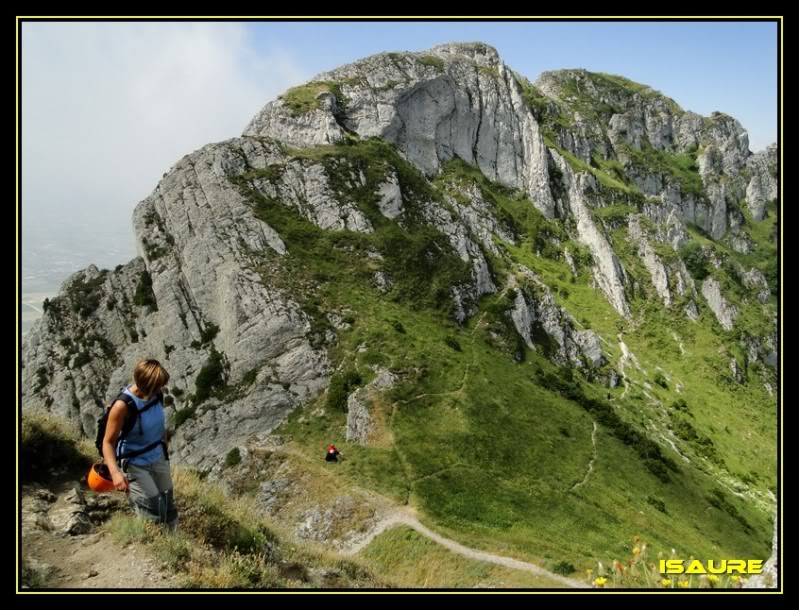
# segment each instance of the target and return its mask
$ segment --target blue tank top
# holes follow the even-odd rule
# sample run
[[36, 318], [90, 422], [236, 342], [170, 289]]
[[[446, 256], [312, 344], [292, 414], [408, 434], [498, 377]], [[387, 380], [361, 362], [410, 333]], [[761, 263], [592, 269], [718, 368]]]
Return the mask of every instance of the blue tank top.
[[[118, 452], [120, 454], [145, 448], [149, 445], [163, 439], [165, 428], [165, 418], [162, 400], [144, 412], [140, 410], [149, 402], [139, 398], [130, 391], [130, 386], [123, 391], [134, 400], [136, 407], [140, 412], [132, 429], [120, 444]], [[159, 445], [154, 448], [138, 456], [129, 459], [129, 463], [135, 465], [147, 465], [155, 462], [165, 455], [163, 445]]]

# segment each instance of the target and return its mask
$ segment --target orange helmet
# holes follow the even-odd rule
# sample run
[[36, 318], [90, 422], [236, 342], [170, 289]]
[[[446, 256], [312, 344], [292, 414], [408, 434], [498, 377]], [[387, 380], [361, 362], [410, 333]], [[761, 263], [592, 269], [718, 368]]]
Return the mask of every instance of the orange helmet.
[[115, 490], [114, 484], [109, 472], [108, 467], [104, 464], [97, 463], [97, 464], [92, 465], [87, 476], [88, 487], [96, 492], [106, 492]]

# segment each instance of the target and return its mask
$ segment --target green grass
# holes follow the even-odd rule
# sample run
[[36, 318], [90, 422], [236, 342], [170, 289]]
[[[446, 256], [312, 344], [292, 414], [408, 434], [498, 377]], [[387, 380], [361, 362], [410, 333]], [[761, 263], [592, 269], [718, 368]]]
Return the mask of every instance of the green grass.
[[684, 193], [700, 196], [704, 193], [704, 186], [698, 171], [695, 154], [677, 154], [655, 149], [647, 143], [642, 143], [641, 151], [629, 146], [624, 146], [624, 151], [630, 158], [634, 165], [652, 173], [661, 173], [672, 177]]
[[377, 573], [389, 573], [397, 586], [405, 588], [560, 588], [562, 584], [551, 579], [463, 557], [444, 548], [407, 527], [401, 525], [380, 535], [360, 554], [360, 558]]
[[157, 302], [152, 287], [152, 279], [148, 271], [144, 270], [141, 274], [138, 281], [133, 301], [135, 305], [142, 307], [147, 307], [151, 311], [158, 311]]
[[632, 94], [637, 94], [646, 99], [652, 100], [659, 99], [665, 102], [669, 109], [674, 114], [679, 114], [683, 112], [678, 104], [672, 99], [646, 85], [641, 84], [621, 76], [604, 73], [592, 73], [592, 78], [597, 85], [607, 90], [616, 91], [621, 91]]
[[593, 209], [592, 213], [595, 219], [602, 221], [611, 226], [626, 225], [630, 215], [634, 214], [638, 212], [637, 208], [624, 204], [614, 204], [607, 206]]
[[340, 84], [327, 81], [314, 81], [288, 90], [280, 97], [288, 108], [292, 116], [299, 116], [320, 108], [320, 102], [317, 96], [321, 93], [326, 92], [331, 93], [336, 97], [337, 103], [341, 106], [346, 106], [346, 100], [342, 94]]
[[[607, 123], [613, 114], [624, 112], [632, 102], [635, 95], [649, 101], [659, 100], [665, 103], [669, 111], [673, 114], [681, 114], [683, 111], [675, 101], [650, 87], [617, 75], [595, 72], [584, 72], [584, 76], [597, 88], [598, 94], [585, 92], [580, 86], [576, 77], [566, 74], [561, 84], [560, 96], [571, 110], [579, 112], [583, 117]], [[607, 100], [612, 99], [618, 103], [619, 107], [613, 106]]]
[[[665, 548], [676, 545], [688, 552], [720, 552], [707, 540], [711, 535], [720, 548], [763, 554], [767, 550], [769, 518], [759, 514], [759, 543], [752, 548], [748, 534], [735, 532], [735, 526], [721, 513], [716, 521], [707, 524], [704, 491], [711, 482], [690, 470], [666, 485], [650, 474], [631, 449], [600, 432], [599, 453], [594, 472], [605, 469], [583, 487], [577, 498], [567, 488], [583, 478], [590, 456], [591, 417], [575, 404], [541, 389], [533, 380], [533, 366], [549, 367], [537, 354], [528, 354], [528, 365], [518, 365], [501, 355], [482, 337], [474, 343], [461, 339], [462, 352], [447, 351], [445, 330], [422, 311], [402, 317], [406, 335], [378, 331], [372, 323], [400, 314], [393, 307], [389, 317], [380, 302], [372, 302], [369, 314], [358, 306], [363, 302], [355, 298], [357, 328], [343, 337], [344, 345], [365, 343], [382, 354], [392, 355], [385, 364], [396, 368], [409, 361], [424, 371], [422, 376], [396, 388], [392, 395], [399, 402], [425, 392], [436, 393], [458, 390], [465, 366], [475, 360], [463, 394], [414, 400], [395, 409], [391, 427], [397, 453], [386, 447], [351, 448], [342, 443], [343, 418], [326, 418], [320, 430], [291, 420], [285, 429], [301, 444], [308, 443], [309, 453], [330, 438], [352, 459], [340, 475], [353, 484], [367, 486], [398, 499], [406, 492], [432, 522], [465, 544], [479, 546], [523, 558], [562, 559], [581, 567], [623, 551], [614, 541], [641, 534]], [[653, 495], [662, 498], [671, 516], [668, 520], [646, 500]], [[704, 524], [701, 532], [693, 528], [696, 521]], [[369, 360], [369, 351], [357, 359]]]
[[443, 72], [444, 68], [444, 62], [441, 58], [431, 55], [424, 55], [418, 59], [418, 62], [423, 65], [435, 68], [438, 72]]
[[112, 540], [118, 545], [123, 547], [133, 543], [146, 543], [151, 542], [155, 539], [159, 532], [156, 525], [142, 517], [128, 513], [115, 513], [103, 526], [106, 531], [110, 534]]
[[587, 172], [593, 175], [606, 190], [610, 191], [610, 199], [613, 199], [613, 191], [617, 192], [628, 201], [641, 201], [643, 196], [638, 188], [624, 181], [618, 170], [620, 165], [618, 161], [600, 159], [602, 158], [595, 154], [590, 165], [563, 148], [552, 143], [548, 146], [556, 149], [566, 160], [575, 172]]
[[[291, 287], [319, 328], [329, 328], [321, 311], [346, 309], [353, 322], [328, 349], [335, 367], [370, 381], [375, 364], [392, 370], [402, 379], [374, 405], [380, 423], [376, 442], [366, 446], [345, 443], [345, 412], [331, 407], [319, 418], [298, 410], [280, 429], [309, 459], [318, 458], [319, 449], [333, 441], [348, 458], [333, 473], [343, 487], [363, 487], [416, 507], [429, 525], [466, 545], [545, 564], [571, 563], [581, 573], [598, 560], [607, 563], [630, 552], [632, 536], [644, 537], [654, 549], [703, 556], [768, 556], [771, 537], [771, 511], [762, 497], [775, 482], [771, 456], [775, 421], [762, 386], [711, 383], [729, 366], [722, 351], [732, 349], [734, 339], [713, 330], [712, 314], [704, 310], [700, 324], [688, 324], [676, 306], [668, 311], [657, 296], [622, 227], [614, 230], [613, 245], [642, 290], [630, 294], [632, 320], [622, 320], [592, 283], [591, 260], [585, 248], [571, 241], [563, 225], [545, 219], [525, 196], [487, 181], [477, 170], [457, 160], [447, 164], [432, 186], [381, 142], [371, 141], [293, 153], [329, 168], [372, 166], [366, 185], [348, 194], [375, 225], [372, 235], [321, 231], [287, 207], [259, 196], [245, 179], [236, 183], [254, 202], [254, 213], [277, 229], [288, 245], [289, 255], [279, 260], [264, 257], [261, 271], [272, 285]], [[622, 399], [623, 387], [610, 390], [576, 376], [584, 397], [547, 390], [540, 379], [557, 371], [539, 352], [521, 348], [506, 315], [506, 295], [486, 295], [477, 304], [480, 310], [462, 327], [453, 321], [445, 288], [469, 276], [441, 238], [418, 221], [420, 203], [449, 194], [458, 199], [471, 183], [477, 186], [504, 226], [516, 236], [515, 243], [495, 241], [502, 254], [489, 257], [498, 284], [521, 263], [537, 273], [572, 316], [603, 336], [610, 358], [619, 358], [618, 333], [648, 372], [627, 371], [635, 384]], [[402, 225], [384, 219], [375, 211], [374, 188], [390, 168], [396, 168], [408, 213]], [[665, 407], [682, 396], [690, 406], [695, 437], [684, 427], [675, 442], [691, 462], [687, 463], [665, 442], [675, 424]], [[387, 296], [372, 287], [372, 274], [380, 268], [396, 282]], [[666, 475], [652, 468], [651, 441], [663, 457], [677, 465]], [[619, 216], [632, 212], [635, 195], [596, 213]], [[740, 485], [761, 500], [744, 503], [728, 490]], [[578, 263], [574, 277], [561, 253], [567, 247]], [[595, 456], [590, 434], [595, 420], [600, 422]], [[671, 333], [678, 332], [688, 355], [682, 356]], [[703, 438], [712, 438], [715, 459], [710, 460]], [[584, 478], [592, 458], [594, 471], [575, 491], [571, 489]], [[382, 262], [364, 256], [371, 249], [384, 255]], [[660, 366], [666, 387], [652, 382]], [[426, 260], [437, 243], [438, 263]], [[353, 389], [347, 384], [337, 404]], [[718, 500], [717, 489], [733, 509]]]
[[202, 481], [198, 475], [178, 468], [174, 473], [175, 492], [180, 518], [180, 529], [176, 534], [130, 513], [117, 513], [103, 525], [114, 544], [120, 546], [135, 545], [160, 562], [162, 568], [175, 574], [179, 585], [186, 588], [252, 589], [299, 588], [312, 586], [307, 576], [311, 570], [333, 571], [338, 575], [326, 587], [385, 587], [387, 581], [376, 576], [359, 562], [346, 561], [312, 548], [284, 543], [269, 523], [260, 516], [251, 497], [230, 497], [217, 485]]
[[77, 430], [71, 429], [60, 419], [46, 413], [35, 411], [26, 411], [22, 419], [21, 452], [21, 478], [24, 483], [51, 481], [53, 478], [74, 477], [78, 478], [86, 474], [92, 461], [97, 457], [97, 450], [88, 439], [79, 437]]

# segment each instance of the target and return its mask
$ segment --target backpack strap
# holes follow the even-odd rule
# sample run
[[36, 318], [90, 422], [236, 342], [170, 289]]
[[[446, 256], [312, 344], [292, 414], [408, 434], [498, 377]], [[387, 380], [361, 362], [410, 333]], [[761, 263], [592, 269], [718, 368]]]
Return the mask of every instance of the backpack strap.
[[122, 391], [112, 402], [112, 406], [118, 401], [123, 401], [127, 408], [127, 414], [118, 438], [117, 444], [122, 441], [133, 428], [137, 415], [136, 403], [131, 396]]

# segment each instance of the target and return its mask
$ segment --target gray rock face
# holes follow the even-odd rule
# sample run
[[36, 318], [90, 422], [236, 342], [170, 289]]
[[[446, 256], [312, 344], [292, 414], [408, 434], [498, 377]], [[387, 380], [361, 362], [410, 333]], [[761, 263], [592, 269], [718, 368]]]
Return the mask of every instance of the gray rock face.
[[[282, 160], [276, 146], [251, 140], [237, 140], [204, 147], [176, 164], [151, 195], [136, 208], [134, 223], [141, 257], [113, 272], [99, 273], [93, 266], [69, 279], [61, 296], [54, 300], [52, 315], [45, 315], [26, 338], [22, 357], [29, 370], [44, 369], [44, 377], [27, 376], [23, 385], [24, 401], [49, 407], [64, 419], [79, 419], [84, 432], [91, 437], [101, 407], [127, 382], [136, 361], [145, 355], [160, 359], [171, 373], [170, 388], [186, 395], [193, 392], [195, 379], [209, 359], [212, 348], [224, 355], [228, 382], [237, 383], [247, 371], [258, 370], [260, 378], [274, 374], [281, 383], [258, 384], [257, 389], [215, 411], [210, 409], [187, 421], [177, 431], [173, 445], [175, 457], [203, 467], [225, 454], [242, 434], [277, 425], [288, 412], [323, 389], [328, 380], [326, 352], [312, 347], [306, 336], [311, 327], [306, 316], [292, 297], [265, 284], [254, 269], [260, 257], [282, 256], [286, 248], [272, 228], [254, 217], [249, 205], [228, 178], [247, 167], [262, 168]], [[146, 273], [152, 284], [148, 301], [137, 295]], [[220, 329], [211, 342], [201, 337], [212, 325]], [[97, 304], [92, 310], [81, 305], [87, 301]], [[91, 345], [86, 337], [97, 337]], [[69, 357], [71, 365], [61, 365]]]
[[303, 522], [296, 528], [295, 533], [298, 538], [305, 540], [311, 540], [319, 542], [324, 542], [330, 539], [333, 529], [335, 515], [332, 508], [323, 511], [322, 509], [317, 507], [306, 511]]
[[[655, 214], [646, 213], [649, 218], [657, 220], [657, 233], [656, 237], [658, 241], [671, 245], [674, 250], [678, 250], [682, 246], [689, 240], [689, 235], [684, 221], [676, 208], [671, 206], [662, 206], [656, 206], [661, 209], [666, 207], [667, 209]], [[653, 208], [650, 207], [647, 212]]]
[[658, 295], [659, 295], [667, 307], [671, 306], [672, 299], [669, 285], [668, 270], [661, 260], [657, 255], [647, 239], [644, 231], [638, 218], [634, 217], [630, 220], [629, 227], [629, 234], [631, 238], [637, 245], [641, 257], [651, 277], [652, 282]]
[[396, 376], [387, 370], [379, 370], [376, 378], [364, 387], [353, 392], [348, 398], [348, 410], [346, 436], [347, 441], [367, 444], [370, 433], [373, 427], [371, 412], [372, 403], [377, 393], [389, 389], [396, 381]]
[[283, 100], [279, 99], [268, 104], [250, 123], [245, 130], [243, 135], [266, 135], [291, 145], [301, 147], [335, 144], [343, 139], [345, 133], [341, 126], [338, 122], [332, 108], [324, 107], [312, 110], [311, 112], [295, 115]]
[[444, 234], [459, 257], [465, 262], [471, 262], [474, 282], [474, 293], [470, 296], [474, 299], [484, 294], [495, 292], [496, 288], [491, 276], [485, 256], [479, 246], [472, 240], [468, 228], [457, 220], [450, 211], [438, 204], [431, 202], [425, 206], [424, 212], [426, 220]]
[[[280, 180], [273, 190], [266, 186], [265, 191], [267, 195], [272, 195], [284, 202], [291, 202], [307, 218], [322, 229], [335, 230], [347, 229], [352, 231], [368, 233], [373, 231], [371, 224], [365, 215], [352, 203], [342, 199], [338, 194], [333, 192], [329, 184], [329, 179], [324, 167], [310, 162], [292, 161], [287, 164]], [[393, 190], [387, 181], [385, 195], [391, 198], [384, 203], [388, 212], [398, 214], [401, 209], [401, 199], [397, 202], [396, 197], [398, 189], [395, 181]]]
[[[509, 288], [516, 290], [514, 305], [510, 315], [517, 331], [530, 349], [542, 349], [554, 362], [564, 365], [568, 364], [579, 368], [602, 367], [606, 362], [601, 347], [601, 341], [598, 335], [590, 330], [576, 331], [573, 318], [561, 307], [557, 304], [550, 290], [535, 273], [525, 267], [520, 267], [520, 272], [527, 281], [527, 286], [521, 286], [513, 275], [509, 276]], [[541, 340], [543, 336], [548, 337], [543, 345]]]
[[383, 215], [390, 219], [394, 219], [401, 215], [403, 211], [403, 203], [401, 191], [398, 182], [396, 174], [392, 172], [387, 178], [386, 182], [379, 186], [379, 196], [378, 207]]
[[[681, 259], [672, 259], [666, 264], [656, 252], [652, 244], [651, 237], [658, 241], [669, 243], [673, 247], [681, 242], [681, 237], [675, 237], [685, 231], [685, 227], [682, 221], [670, 214], [665, 221], [661, 221], [658, 225], [654, 235], [643, 226], [640, 215], [634, 215], [630, 217], [628, 225], [628, 232], [630, 239], [636, 246], [638, 254], [651, 277], [652, 283], [658, 295], [667, 307], [671, 306], [675, 296], [689, 296], [693, 299], [697, 297], [694, 282]], [[693, 302], [688, 304], [688, 317], [693, 320], [698, 319], [698, 313]], [[669, 226], [671, 220], [675, 223]]]
[[[353, 531], [343, 528], [341, 524], [349, 521], [362, 505], [362, 500], [351, 496], [343, 495], [335, 498], [326, 510], [321, 507], [314, 507], [307, 510], [303, 516], [303, 520], [295, 530], [295, 535], [302, 540], [310, 540], [322, 543], [330, 543], [335, 547], [341, 548], [358, 535]], [[345, 535], [341, 538], [336, 537], [337, 529], [346, 531]], [[370, 523], [374, 520], [374, 515], [366, 520]]]
[[442, 163], [456, 156], [478, 167], [488, 178], [504, 185], [526, 191], [539, 209], [550, 217], [555, 213], [550, 190], [546, 150], [539, 125], [522, 99], [519, 85], [491, 46], [475, 43], [440, 45], [426, 53], [380, 54], [317, 76], [314, 81], [339, 82], [347, 103], [338, 118], [330, 111], [319, 109], [297, 118], [281, 100], [268, 104], [245, 129], [244, 135], [276, 138], [296, 146], [309, 146], [337, 142], [342, 136], [342, 126], [362, 137], [382, 137], [396, 144], [411, 162], [429, 175], [436, 173]]
[[776, 331], [774, 336], [759, 337], [745, 336], [742, 340], [741, 344], [747, 355], [747, 359], [750, 363], [759, 362], [773, 368], [777, 366], [777, 338]]
[[496, 219], [494, 211], [476, 186], [473, 185], [461, 193], [468, 201], [467, 205], [462, 204], [450, 197], [447, 202], [456, 212], [461, 221], [475, 237], [484, 250], [496, 256], [500, 254], [492, 238], [496, 235], [504, 241], [511, 243], [516, 243], [516, 238]]
[[749, 156], [750, 156], [748, 134], [739, 122], [733, 118], [722, 113], [714, 112], [709, 118], [704, 120], [702, 137], [719, 151], [721, 158], [721, 171], [728, 175], [735, 175], [744, 167]]
[[[71, 276], [63, 285], [61, 295], [50, 302], [43, 317], [23, 339], [23, 364], [28, 373], [23, 375], [22, 392], [24, 405], [43, 407], [65, 420], [76, 421], [84, 432], [91, 435], [102, 407], [121, 386], [108, 383], [108, 379], [124, 360], [122, 349], [145, 332], [140, 317], [147, 309], [136, 305], [134, 297], [137, 285], [145, 269], [143, 260], [138, 258], [115, 271], [101, 272], [93, 265]], [[86, 297], [90, 286], [92, 297]]]
[[746, 233], [739, 233], [739, 234], [730, 236], [730, 247], [735, 251], [743, 254], [747, 254], [751, 252], [753, 248], [753, 243]]
[[747, 167], [751, 173], [751, 178], [746, 189], [746, 200], [754, 220], [758, 221], [764, 218], [766, 204], [770, 201], [776, 200], [778, 196], [777, 169], [778, 165], [778, 152], [776, 144], [772, 144], [764, 150], [754, 154], [747, 159]]
[[[747, 196], [757, 221], [761, 218], [764, 204], [775, 197], [776, 152], [765, 151], [756, 159], [748, 149], [748, 134], [736, 120], [719, 112], [707, 117], [684, 111], [671, 100], [649, 88], [640, 86], [624, 87], [606, 76], [589, 73], [584, 70], [559, 70], [542, 74], [535, 84], [543, 93], [572, 111], [574, 124], [557, 135], [557, 144], [589, 164], [593, 156], [621, 161], [627, 175], [643, 193], [675, 206], [685, 221], [696, 224], [717, 239], [741, 221], [735, 205]], [[700, 195], [670, 172], [656, 164], [640, 162], [638, 151], [652, 157], [652, 150], [694, 156], [701, 147], [697, 160], [705, 191]], [[590, 129], [580, 113], [592, 102], [604, 113], [600, 120], [595, 117]], [[599, 137], [585, 137], [598, 131]], [[610, 149], [603, 144], [610, 141]]]
[[629, 317], [629, 308], [624, 291], [624, 270], [617, 256], [613, 251], [604, 234], [594, 222], [591, 216], [587, 199], [590, 193], [595, 192], [596, 184], [594, 177], [586, 173], [575, 173], [561, 155], [553, 151], [552, 156], [563, 177], [563, 181], [566, 188], [566, 200], [562, 203], [576, 220], [578, 239], [589, 247], [594, 259], [594, 275], [597, 283], [615, 309], [624, 317]]
[[711, 309], [724, 330], [729, 331], [733, 329], [734, 323], [738, 313], [736, 308], [728, 303], [721, 294], [721, 290], [718, 281], [709, 277], [702, 282], [702, 293]]
[[752, 268], [748, 271], [741, 273], [741, 277], [745, 287], [755, 292], [756, 292], [757, 298], [761, 303], [767, 303], [770, 297], [770, 290], [768, 282], [762, 272], [755, 268]]
[[86, 502], [80, 490], [74, 489], [58, 499], [55, 505], [50, 509], [49, 518], [55, 531], [60, 532], [66, 535], [78, 535], [88, 533], [91, 529], [92, 525], [86, 512]]
[[602, 351], [600, 338], [594, 331], [588, 330], [583, 330], [573, 333], [573, 337], [575, 342], [578, 346], [583, 356], [593, 367], [602, 367], [606, 362]]
[[22, 496], [21, 519], [21, 523], [23, 535], [43, 530], [48, 532], [52, 527], [47, 515], [51, 505], [56, 499], [55, 495], [48, 491], [43, 489], [30, 490], [26, 489]]
[[365, 389], [361, 388], [351, 394], [348, 398], [347, 405], [348, 407], [346, 441], [355, 441], [361, 444], [367, 443], [372, 424], [369, 408], [365, 403], [366, 397]]

